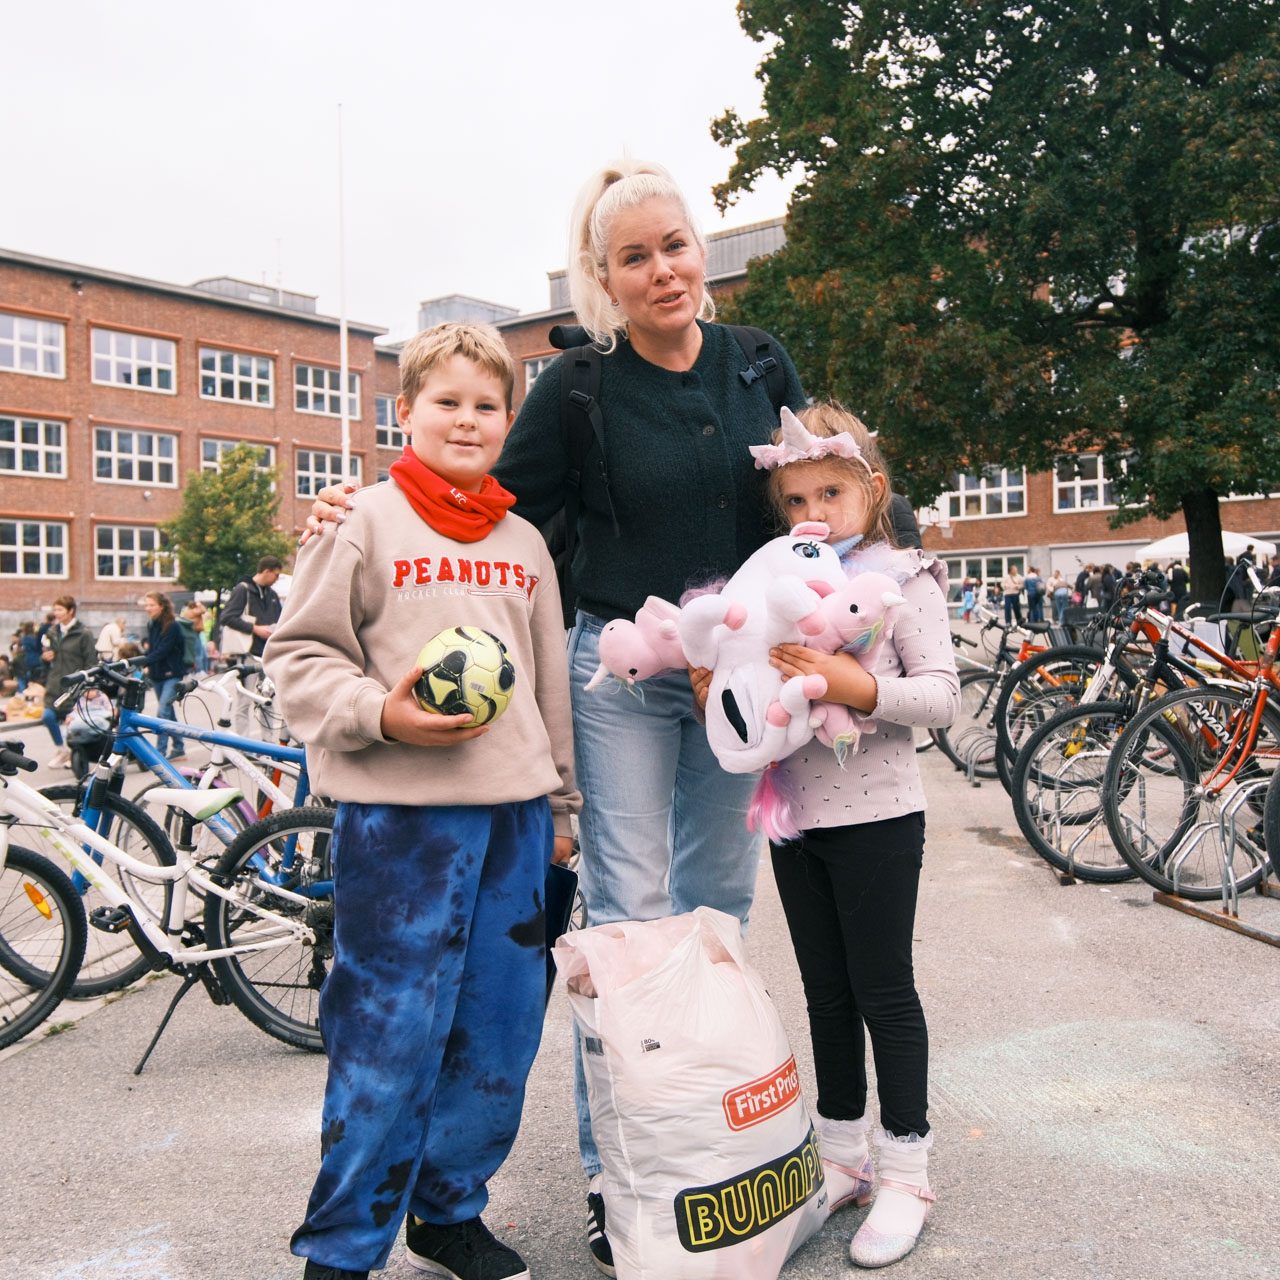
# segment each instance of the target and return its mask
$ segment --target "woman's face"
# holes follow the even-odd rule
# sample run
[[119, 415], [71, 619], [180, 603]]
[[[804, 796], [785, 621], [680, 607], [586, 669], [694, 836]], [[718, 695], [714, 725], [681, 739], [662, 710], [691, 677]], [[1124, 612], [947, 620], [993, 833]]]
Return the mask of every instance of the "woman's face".
[[618, 213], [610, 228], [606, 256], [606, 274], [601, 284], [627, 319], [633, 340], [637, 337], [661, 340], [678, 337], [694, 325], [704, 297], [705, 257], [688, 224], [679, 201], [656, 197]]
[[152, 597], [148, 596], [144, 597], [143, 604], [144, 609], [148, 615], [153, 620], [159, 616], [162, 611], [162, 607], [159, 602]]

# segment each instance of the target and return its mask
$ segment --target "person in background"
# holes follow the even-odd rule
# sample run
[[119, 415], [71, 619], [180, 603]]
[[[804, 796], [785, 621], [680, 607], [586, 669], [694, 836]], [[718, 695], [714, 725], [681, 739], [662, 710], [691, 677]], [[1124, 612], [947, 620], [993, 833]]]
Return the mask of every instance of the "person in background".
[[101, 662], [109, 662], [117, 659], [120, 646], [125, 643], [124, 616], [114, 618], [106, 623], [99, 633], [96, 643], [97, 656]]
[[1181, 618], [1187, 597], [1189, 593], [1189, 573], [1180, 558], [1175, 557], [1168, 567], [1167, 573], [1171, 592], [1173, 596], [1172, 607], [1172, 615], [1176, 618]]
[[972, 615], [978, 596], [978, 590], [982, 584], [966, 576], [963, 581], [962, 590], [962, 620], [967, 623], [971, 621]]
[[1065, 622], [1065, 612], [1070, 600], [1071, 588], [1061, 571], [1055, 567], [1050, 576], [1046, 588], [1050, 598], [1054, 623], [1062, 626]]
[[1023, 621], [1021, 609], [1021, 596], [1024, 580], [1016, 565], [1010, 565], [1000, 583], [1003, 600], [1004, 620], [1007, 626], [1016, 620], [1017, 625], [1021, 626]]
[[182, 629], [184, 673], [194, 671], [208, 671], [207, 651], [203, 634], [205, 618], [205, 607], [197, 601], [193, 600], [184, 606], [177, 620], [178, 624]]
[[[281, 600], [273, 588], [283, 569], [282, 563], [277, 557], [268, 555], [260, 559], [255, 573], [236, 584], [220, 614], [216, 642], [218, 649], [227, 651], [227, 631], [237, 632], [249, 640], [248, 656], [260, 659], [268, 639], [281, 615]], [[258, 717], [254, 716], [249, 700], [238, 697], [234, 700], [232, 717], [233, 731], [240, 736], [257, 736]], [[246, 688], [255, 689], [261, 677], [255, 674], [249, 674], [242, 679]]]
[[[155, 687], [158, 701], [157, 717], [171, 720], [179, 683], [185, 671], [183, 629], [177, 622], [170, 597], [160, 592], [148, 592], [142, 602], [149, 619], [145, 656], [138, 665], [146, 669]], [[160, 733], [155, 741], [159, 751], [174, 761], [185, 760], [185, 745], [182, 739], [175, 736], [171, 744], [168, 734]]]
[[60, 724], [69, 712], [69, 708], [59, 712], [54, 706], [62, 691], [66, 675], [95, 666], [97, 657], [94, 639], [76, 616], [77, 606], [74, 597], [64, 595], [55, 600], [51, 615], [52, 623], [43, 634], [42, 663], [48, 673], [45, 683], [43, 722], [48, 729], [57, 749], [49, 764], [53, 768], [69, 768], [71, 761], [70, 750], [64, 743]]
[[1104, 611], [1109, 610], [1115, 602], [1118, 588], [1118, 576], [1114, 565], [1109, 562], [1103, 566], [1100, 581], [1099, 602], [1100, 608]]
[[1026, 594], [1028, 607], [1027, 618], [1028, 622], [1043, 622], [1043, 601], [1045, 592], [1044, 583], [1036, 566], [1030, 566], [1024, 580], [1024, 589]]

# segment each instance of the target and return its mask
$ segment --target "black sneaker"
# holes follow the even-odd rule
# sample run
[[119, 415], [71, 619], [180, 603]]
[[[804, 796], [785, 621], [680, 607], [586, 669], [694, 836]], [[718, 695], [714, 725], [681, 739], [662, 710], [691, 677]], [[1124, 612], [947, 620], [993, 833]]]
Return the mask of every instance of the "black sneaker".
[[454, 1225], [438, 1225], [420, 1221], [410, 1214], [406, 1221], [406, 1245], [408, 1262], [415, 1268], [446, 1280], [529, 1280], [529, 1271], [518, 1253], [496, 1239], [478, 1217]]
[[[595, 1266], [605, 1275], [611, 1277], [616, 1276], [611, 1246], [605, 1231], [606, 1220], [603, 1196], [598, 1190], [590, 1189], [586, 1198], [586, 1227], [588, 1248]], [[600, 1180], [593, 1178], [588, 1186], [594, 1188], [600, 1185]]]
[[368, 1280], [369, 1272], [342, 1269], [325, 1266], [308, 1259], [306, 1263], [303, 1275], [303, 1280]]

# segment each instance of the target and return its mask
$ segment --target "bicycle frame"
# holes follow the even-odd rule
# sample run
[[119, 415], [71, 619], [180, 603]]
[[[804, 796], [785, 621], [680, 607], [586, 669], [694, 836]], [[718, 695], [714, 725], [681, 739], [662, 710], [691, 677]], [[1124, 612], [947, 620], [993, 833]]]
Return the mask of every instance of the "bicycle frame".
[[[84, 820], [70, 817], [34, 789], [14, 779], [0, 778], [0, 812], [39, 831], [70, 864], [77, 875], [96, 888], [112, 909], [124, 909], [154, 952], [173, 965], [195, 964], [236, 955], [283, 948], [297, 942], [312, 946], [317, 939], [310, 927], [264, 908], [217, 883], [179, 849], [174, 866], [160, 867], [135, 859], [89, 826]], [[224, 949], [185, 946], [180, 943], [186, 924], [187, 890], [191, 885], [234, 904], [237, 911], [250, 913], [276, 926], [244, 944]], [[172, 882], [168, 914], [162, 922], [154, 921], [148, 912], [135, 909], [137, 904], [99, 865], [103, 859], [150, 883]], [[299, 893], [275, 884], [268, 885], [272, 896], [306, 905], [332, 888], [331, 880], [307, 887], [311, 892]], [[7, 857], [11, 823], [0, 823], [0, 866]]]

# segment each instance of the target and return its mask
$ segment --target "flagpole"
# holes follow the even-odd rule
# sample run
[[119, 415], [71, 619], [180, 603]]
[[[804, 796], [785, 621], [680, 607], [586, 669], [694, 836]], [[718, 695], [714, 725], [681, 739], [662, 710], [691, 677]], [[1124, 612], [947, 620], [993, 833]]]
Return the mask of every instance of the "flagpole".
[[341, 420], [341, 467], [343, 480], [351, 478], [350, 416], [349, 391], [349, 354], [345, 278], [344, 173], [343, 154], [342, 104], [338, 103], [338, 258], [339, 280], [340, 391]]

